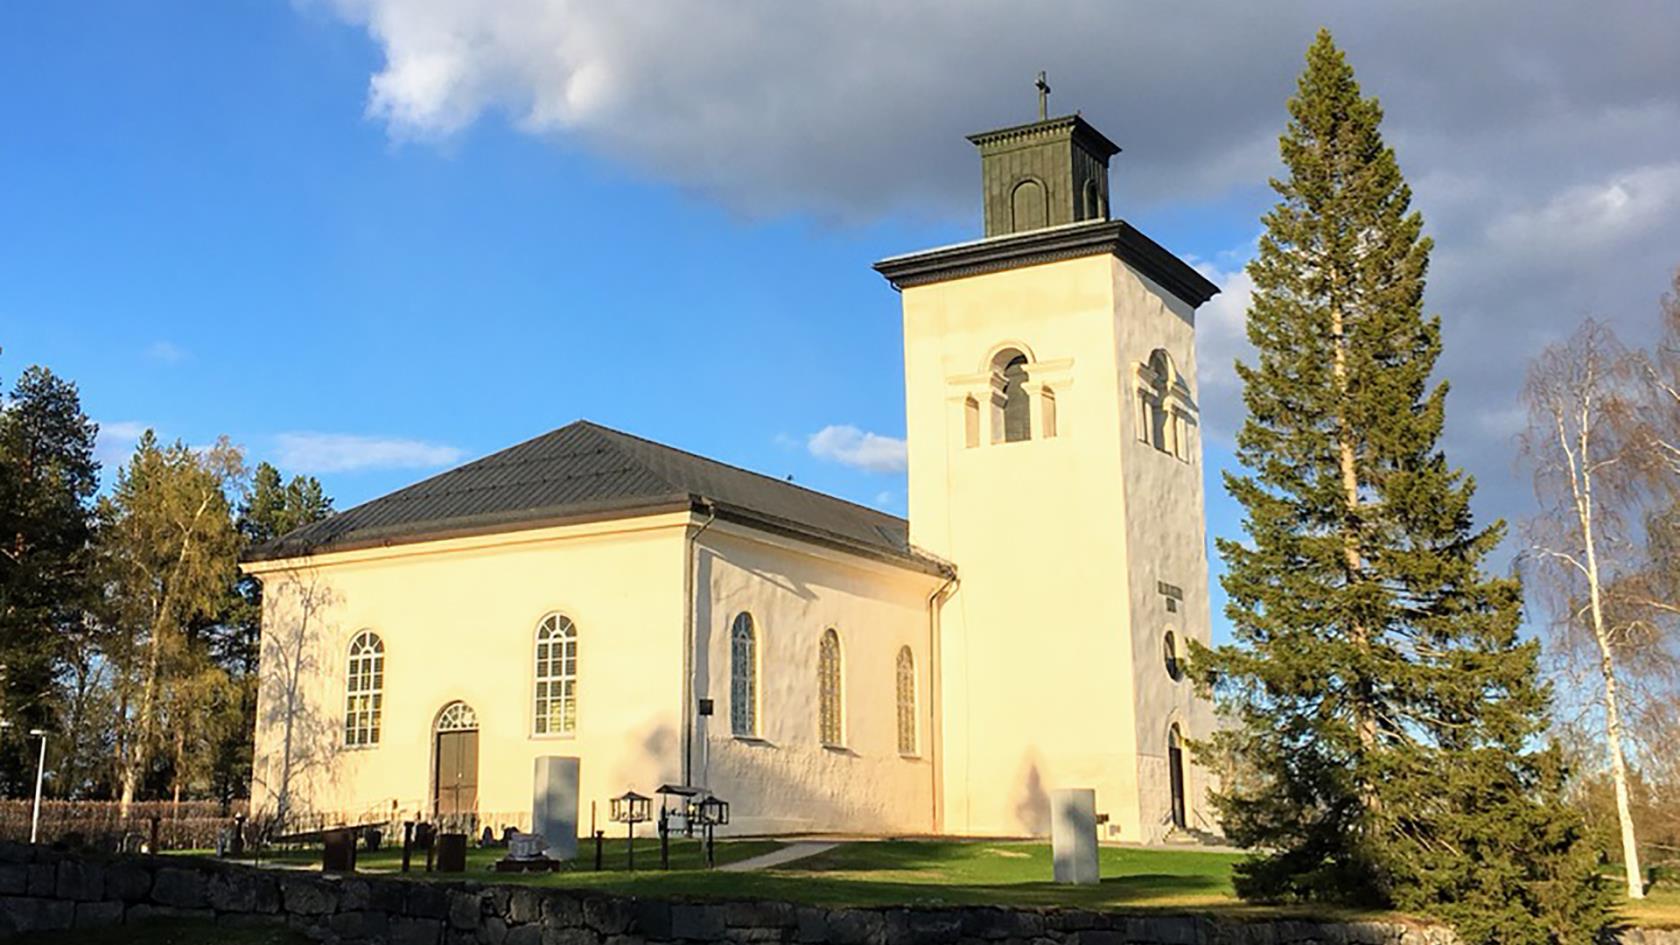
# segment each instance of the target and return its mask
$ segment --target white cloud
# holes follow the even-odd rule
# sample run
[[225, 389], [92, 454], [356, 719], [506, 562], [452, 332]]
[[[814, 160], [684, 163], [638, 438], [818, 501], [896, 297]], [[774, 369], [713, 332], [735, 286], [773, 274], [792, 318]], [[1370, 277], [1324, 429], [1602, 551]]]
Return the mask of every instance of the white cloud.
[[145, 357], [156, 362], [166, 364], [176, 364], [188, 358], [188, 352], [180, 346], [165, 340], [159, 340], [151, 343], [144, 350]]
[[98, 421], [98, 432], [94, 451], [96, 460], [104, 467], [119, 466], [126, 462], [137, 440], [152, 424], [129, 420], [125, 421]]
[[907, 467], [906, 440], [864, 431], [853, 425], [830, 425], [807, 437], [807, 449], [814, 456], [871, 472], [884, 473], [903, 472]]
[[108, 437], [117, 440], [135, 441], [152, 425], [138, 421], [98, 421], [99, 434], [102, 439]]
[[[1081, 109], [1126, 149], [1116, 162], [1116, 207], [1218, 195], [1231, 186], [1256, 186], [1276, 167], [1276, 138], [1305, 48], [1321, 23], [1334, 28], [1370, 90], [1380, 93], [1409, 173], [1475, 168], [1512, 182], [1554, 176], [1565, 163], [1634, 166], [1674, 152], [1672, 50], [1658, 39], [1680, 30], [1680, 9], [1640, 4], [1586, 15], [1562, 0], [1538, 4], [1524, 30], [1511, 30], [1506, 10], [1435, 0], [1401, 6], [1351, 5], [1325, 0], [1289, 5], [1227, 3], [1213, 20], [1199, 5], [1068, 0], [1034, 7], [1030, 31], [1012, 0], [933, 0], [909, 5], [878, 0], [837, 4], [761, 3], [722, 7], [699, 0], [667, 0], [658, 6], [573, 0], [299, 0], [364, 29], [385, 57], [367, 84], [366, 111], [397, 139], [442, 140], [491, 115], [531, 134], [552, 135], [753, 212], [808, 211], [861, 218], [909, 205], [947, 213], [971, 208], [972, 174], [955, 172], [970, 155], [962, 134], [1032, 117], [1032, 75], [1048, 68], [1056, 112]], [[1567, 151], [1572, 162], [1536, 160], [1542, 149]]]
[[1254, 250], [1252, 243], [1242, 249], [1220, 254], [1221, 258], [1236, 261], [1235, 267], [1229, 271], [1207, 264], [1196, 266], [1203, 275], [1220, 287], [1220, 293], [1197, 310], [1196, 317], [1196, 364], [1199, 402], [1203, 425], [1208, 435], [1223, 441], [1231, 441], [1241, 418], [1241, 387], [1233, 366], [1239, 358], [1247, 358], [1252, 350], [1246, 336], [1246, 315], [1254, 286], [1239, 257]]
[[304, 432], [288, 432], [275, 435], [275, 463], [282, 468], [308, 473], [323, 473], [391, 469], [433, 468], [456, 462], [463, 456], [463, 451], [455, 447], [412, 439], [377, 437], [336, 433]]
[[1624, 170], [1598, 182], [1567, 187], [1536, 206], [1525, 207], [1496, 218], [1486, 228], [1489, 241], [1522, 246], [1531, 255], [1560, 256], [1574, 253], [1612, 250], [1630, 240], [1647, 236], [1653, 228], [1672, 220], [1675, 208], [1680, 205], [1680, 161]]

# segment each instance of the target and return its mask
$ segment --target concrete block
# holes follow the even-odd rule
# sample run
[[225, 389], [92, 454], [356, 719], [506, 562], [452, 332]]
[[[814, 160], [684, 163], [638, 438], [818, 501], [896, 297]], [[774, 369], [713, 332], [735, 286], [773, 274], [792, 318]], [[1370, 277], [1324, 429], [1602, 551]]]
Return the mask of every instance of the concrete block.
[[553, 756], [540, 756], [535, 759], [533, 791], [532, 832], [543, 836], [548, 844], [547, 854], [556, 860], [569, 861], [577, 857], [579, 795], [579, 759], [575, 757]]
[[1054, 882], [1066, 884], [1097, 884], [1100, 879], [1098, 856], [1095, 793], [1093, 789], [1061, 789], [1050, 792]]

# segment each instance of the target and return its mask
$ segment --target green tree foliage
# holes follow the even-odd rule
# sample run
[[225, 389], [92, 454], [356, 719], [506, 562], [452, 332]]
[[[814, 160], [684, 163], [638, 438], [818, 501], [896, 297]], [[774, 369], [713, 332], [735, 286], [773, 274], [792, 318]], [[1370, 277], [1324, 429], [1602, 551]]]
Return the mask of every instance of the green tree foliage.
[[[11, 722], [15, 731], [53, 725], [54, 683], [58, 674], [65, 630], [79, 620], [82, 605], [88, 601], [92, 497], [97, 487], [98, 465], [92, 457], [97, 428], [83, 413], [75, 385], [38, 366], [25, 370], [0, 410], [0, 718]], [[0, 737], [0, 793], [17, 792], [34, 774], [33, 750], [16, 738]]]
[[1563, 773], [1555, 752], [1534, 749], [1546, 727], [1549, 693], [1538, 678], [1536, 645], [1519, 641], [1520, 586], [1482, 573], [1485, 556], [1501, 541], [1503, 524], [1476, 529], [1470, 508], [1473, 486], [1439, 450], [1446, 387], [1429, 383], [1441, 345], [1439, 320], [1422, 312], [1430, 245], [1395, 158], [1380, 136], [1380, 106], [1361, 95], [1351, 68], [1326, 31], [1309, 51], [1280, 150], [1289, 175], [1271, 183], [1281, 199], [1264, 219], [1247, 327], [1257, 359], [1237, 366], [1249, 415], [1237, 441], [1244, 475], [1227, 475], [1226, 486], [1244, 508], [1248, 541], [1220, 541], [1236, 644], [1195, 653], [1198, 678], [1235, 722], [1201, 749], [1244, 759], [1255, 776], [1214, 796], [1231, 838], [1260, 852], [1239, 867], [1237, 888], [1244, 897], [1399, 907], [1449, 920], [1468, 942], [1587, 942], [1603, 923], [1605, 902], [1577, 816], [1559, 804]]
[[125, 806], [136, 797], [160, 755], [174, 761], [173, 779], [179, 789], [192, 756], [203, 755], [192, 742], [214, 739], [207, 709], [222, 684], [204, 679], [210, 663], [202, 635], [194, 630], [226, 608], [234, 586], [240, 541], [229, 497], [242, 478], [242, 456], [226, 439], [200, 453], [179, 442], [163, 448], [149, 430], [141, 438], [131, 459], [119, 472], [112, 493], [100, 501], [104, 655], [111, 666], [118, 710], [115, 722], [120, 798]]

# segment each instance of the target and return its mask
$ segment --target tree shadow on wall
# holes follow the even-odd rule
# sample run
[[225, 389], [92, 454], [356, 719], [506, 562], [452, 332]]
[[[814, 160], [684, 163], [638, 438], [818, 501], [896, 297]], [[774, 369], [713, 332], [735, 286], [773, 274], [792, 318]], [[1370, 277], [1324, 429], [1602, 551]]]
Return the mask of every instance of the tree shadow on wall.
[[267, 757], [253, 767], [253, 789], [262, 788], [266, 798], [262, 808], [252, 814], [269, 822], [277, 832], [286, 830], [299, 805], [299, 794], [325, 777], [330, 784], [335, 775], [337, 719], [327, 716], [312, 695], [323, 673], [332, 669], [321, 664], [322, 640], [331, 636], [323, 618], [341, 598], [314, 568], [305, 567], [274, 573], [264, 579], [265, 613], [263, 643], [259, 671], [259, 729], [268, 735], [261, 748]]

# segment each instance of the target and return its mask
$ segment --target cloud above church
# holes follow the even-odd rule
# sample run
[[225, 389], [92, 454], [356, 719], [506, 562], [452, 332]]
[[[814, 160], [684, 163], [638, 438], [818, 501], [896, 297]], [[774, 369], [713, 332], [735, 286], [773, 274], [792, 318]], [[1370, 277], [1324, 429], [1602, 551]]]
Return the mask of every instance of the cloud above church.
[[[1453, 382], [1447, 448], [1499, 496], [1489, 511], [1508, 515], [1526, 500], [1526, 488], [1510, 488], [1509, 443], [1487, 434], [1512, 412], [1526, 359], [1588, 313], [1607, 317], [1637, 343], [1650, 335], [1657, 299], [1680, 255], [1680, 95], [1673, 64], [1680, 5], [1614, 1], [1588, 10], [1563, 0], [1512, 6], [1432, 0], [1406, 4], [1225, 4], [1219, 11], [1165, 0], [1075, 0], [1026, 6], [1006, 0], [719, 4], [674, 0], [654, 5], [563, 0], [302, 0], [364, 30], [384, 55], [366, 90], [367, 113], [399, 141], [440, 142], [483, 120], [500, 121], [704, 195], [744, 215], [800, 214], [852, 223], [894, 215], [944, 220], [976, 218], [974, 156], [963, 134], [1034, 117], [1033, 74], [1049, 70], [1054, 112], [1080, 110], [1126, 150], [1113, 162], [1114, 211], [1130, 219], [1162, 213], [1179, 228], [1168, 247], [1188, 253], [1184, 234], [1226, 229], [1220, 240], [1247, 239], [1268, 196], [1263, 182], [1279, 169], [1275, 147], [1304, 51], [1318, 25], [1329, 25], [1387, 114], [1386, 127], [1436, 244], [1428, 307], [1443, 316], [1446, 347], [1439, 373]], [[1241, 351], [1242, 258], [1211, 262], [1228, 293], [1205, 315], [1203, 407], [1212, 433], [1233, 429], [1241, 410], [1228, 361]]]
[[906, 440], [864, 431], [854, 425], [829, 425], [807, 437], [807, 448], [813, 456], [870, 472], [883, 473], [900, 473], [907, 469]]
[[445, 466], [462, 459], [463, 451], [456, 447], [412, 439], [315, 432], [285, 432], [274, 436], [274, 462], [288, 472], [315, 474], [377, 470], [424, 469]]

